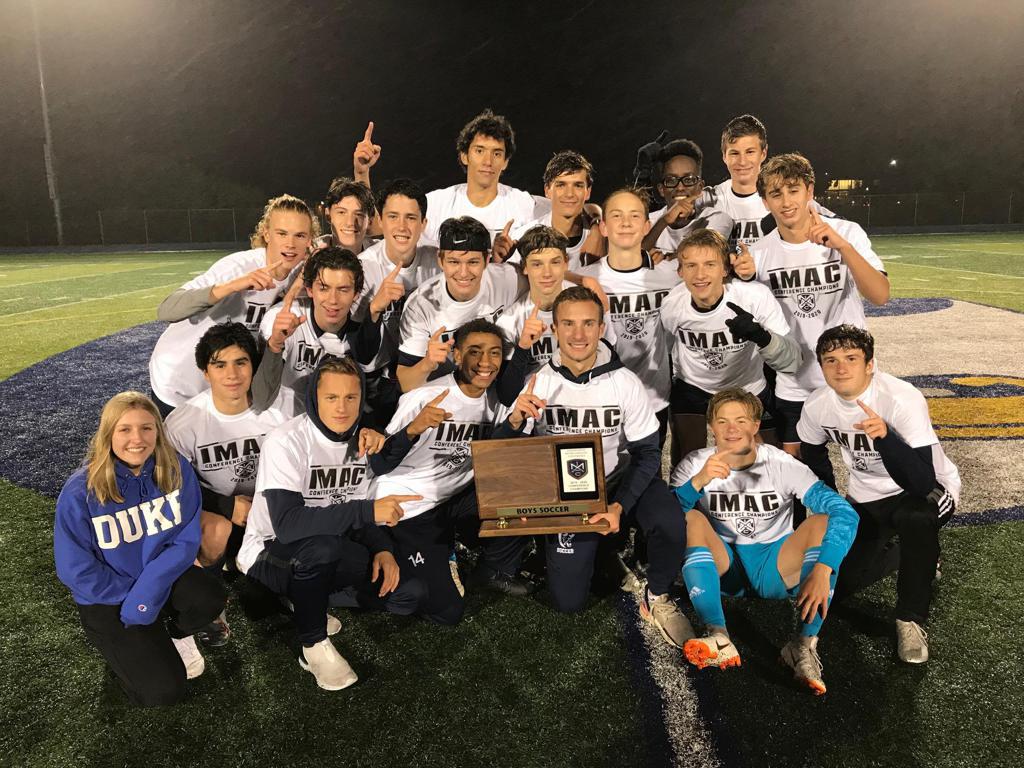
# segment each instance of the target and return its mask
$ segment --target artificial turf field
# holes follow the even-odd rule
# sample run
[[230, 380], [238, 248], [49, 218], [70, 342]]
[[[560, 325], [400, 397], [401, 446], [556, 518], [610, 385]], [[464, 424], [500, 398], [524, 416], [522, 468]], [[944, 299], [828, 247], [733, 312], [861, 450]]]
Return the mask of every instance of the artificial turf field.
[[[322, 692], [296, 664], [288, 619], [242, 578], [232, 581], [232, 643], [207, 654], [207, 669], [180, 707], [157, 711], [131, 710], [82, 634], [70, 595], [56, 579], [51, 561], [53, 497], [96, 422], [99, 402], [120, 388], [145, 385], [145, 362], [157, 325], [121, 333], [109, 366], [96, 366], [88, 350], [111, 354], [107, 336], [152, 321], [160, 299], [223, 254], [219, 252], [145, 254], [0, 255], [0, 313], [7, 331], [0, 340], [0, 477], [0, 625], [5, 661], [0, 679], [0, 765], [275, 765], [471, 766], [668, 765], [947, 766], [1024, 764], [1024, 576], [1024, 525], [1012, 473], [1021, 452], [1020, 415], [974, 420], [971, 433], [988, 439], [949, 440], [947, 447], [964, 472], [963, 515], [943, 535], [943, 568], [929, 625], [934, 659], [920, 669], [895, 662], [887, 609], [894, 601], [893, 581], [886, 581], [831, 612], [820, 644], [829, 694], [818, 700], [793, 687], [774, 661], [792, 614], [786, 603], [727, 602], [727, 616], [745, 663], [740, 670], [692, 672], [673, 654], [649, 654], [650, 634], [636, 625], [634, 597], [606, 588], [583, 615], [559, 616], [537, 601], [472, 595], [464, 623], [445, 629], [383, 615], [338, 613], [345, 626], [336, 642], [361, 677], [356, 687], [340, 693]], [[1024, 311], [1024, 236], [1016, 234], [873, 238], [892, 280], [895, 298], [943, 297], [1013, 310], [995, 319], [1010, 330]], [[939, 361], [922, 373], [998, 375], [1001, 396], [1024, 404], [1024, 385], [983, 354], [990, 340], [979, 331], [976, 358]], [[930, 400], [935, 415], [953, 401]], [[897, 364], [891, 345], [880, 354]]]

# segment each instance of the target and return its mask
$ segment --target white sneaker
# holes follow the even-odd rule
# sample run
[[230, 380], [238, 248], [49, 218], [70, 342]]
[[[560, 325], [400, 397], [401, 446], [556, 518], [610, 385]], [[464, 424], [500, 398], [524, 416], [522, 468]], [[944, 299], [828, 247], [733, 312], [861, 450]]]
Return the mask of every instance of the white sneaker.
[[804, 685], [815, 695], [823, 695], [826, 691], [826, 687], [822, 678], [823, 667], [817, 651], [817, 636], [813, 637], [797, 637], [788, 642], [781, 650], [780, 660], [793, 671], [794, 677], [798, 682]]
[[359, 679], [348, 663], [336, 650], [328, 637], [311, 647], [303, 647], [299, 660], [300, 666], [313, 674], [319, 687], [326, 690], [339, 690], [349, 687]]
[[648, 589], [643, 587], [640, 603], [640, 612], [643, 619], [656, 626], [666, 641], [677, 648], [682, 649], [687, 642], [695, 637], [695, 633], [689, 621], [668, 594], [656, 596], [651, 596]]
[[328, 636], [333, 636], [338, 634], [342, 627], [340, 620], [330, 614], [327, 614], [326, 629]]
[[691, 639], [685, 642], [683, 649], [684, 655], [688, 662], [700, 669], [711, 666], [723, 669], [742, 666], [741, 658], [736, 647], [726, 635], [717, 632], [705, 637]]
[[184, 638], [172, 638], [172, 641], [185, 666], [186, 674], [187, 679], [193, 679], [203, 674], [205, 667], [205, 660], [198, 648], [195, 639], [195, 635]]
[[907, 663], [918, 664], [927, 662], [929, 658], [928, 637], [927, 633], [920, 625], [913, 621], [896, 620], [896, 627], [898, 650], [898, 656], [900, 660]]

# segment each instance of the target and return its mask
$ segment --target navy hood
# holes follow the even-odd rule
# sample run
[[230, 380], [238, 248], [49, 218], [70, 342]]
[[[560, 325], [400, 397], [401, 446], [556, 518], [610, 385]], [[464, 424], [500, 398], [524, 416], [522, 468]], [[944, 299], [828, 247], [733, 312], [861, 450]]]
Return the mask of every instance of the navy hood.
[[319, 380], [323, 366], [329, 360], [338, 359], [337, 357], [325, 354], [321, 358], [316, 368], [309, 378], [306, 393], [306, 413], [308, 417], [322, 434], [328, 439], [334, 442], [345, 442], [352, 438], [358, 431], [365, 411], [367, 391], [365, 376], [360, 366], [353, 360], [359, 375], [360, 389], [360, 413], [353, 425], [343, 433], [337, 433], [325, 425], [321, 418], [318, 410], [317, 389]]
[[578, 376], [574, 375], [568, 367], [562, 365], [560, 351], [557, 346], [548, 362], [550, 367], [569, 382], [585, 384], [596, 377], [623, 367], [622, 363], [614, 349], [605, 339], [601, 338], [598, 343], [597, 356], [594, 366], [589, 370], [584, 372]]

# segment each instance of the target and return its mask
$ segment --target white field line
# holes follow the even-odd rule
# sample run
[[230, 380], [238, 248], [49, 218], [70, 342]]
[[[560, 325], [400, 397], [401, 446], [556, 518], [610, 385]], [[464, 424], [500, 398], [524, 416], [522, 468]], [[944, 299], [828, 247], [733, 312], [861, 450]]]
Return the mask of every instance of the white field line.
[[907, 287], [900, 289], [903, 291], [931, 291], [935, 296], [938, 291], [938, 297], [946, 293], [959, 293], [972, 295], [983, 294], [995, 295], [1024, 296], [1024, 291], [997, 291], [981, 290], [969, 288], [949, 288], [923, 287]]
[[920, 268], [952, 272], [960, 272], [997, 277], [1005, 279], [1024, 280], [1024, 276], [1006, 275], [1004, 274], [957, 268], [942, 267], [933, 265], [917, 264], [902, 264], [901, 268]]
[[13, 302], [22, 300], [23, 297], [17, 297], [15, 298], [3, 299], [2, 302], [5, 303]]
[[79, 320], [87, 318], [93, 318], [120, 315], [128, 315], [138, 313], [152, 313], [152, 308], [137, 308], [137, 309], [98, 313], [78, 314], [54, 318], [50, 317], [33, 319], [10, 323], [5, 325], [12, 327], [32, 325], [42, 323], [58, 322], [68, 320]]
[[[141, 266], [134, 266], [129, 268], [97, 272], [96, 273], [44, 279], [15, 284], [4, 285], [0, 287], [5, 288], [21, 287], [54, 282], [59, 282], [78, 279], [96, 277], [103, 277], [111, 275], [137, 271], [141, 269], [151, 268], [156, 265], [143, 265]], [[179, 273], [154, 273], [158, 275], [170, 275]]]
[[126, 292], [101, 296], [55, 305], [50, 305], [20, 312], [12, 313], [0, 316], [5, 319], [17, 316], [56, 309], [69, 306], [73, 306], [91, 302], [102, 301], [113, 298], [121, 297], [153, 290], [155, 288], [162, 288], [171, 287], [179, 285], [178, 283], [172, 283], [159, 286], [148, 286], [144, 288]]
[[[1011, 252], [989, 251], [978, 250], [973, 248], [960, 248], [944, 246], [908, 245], [895, 246], [898, 247], [926, 250], [948, 251], [966, 253], [1005, 256], [1019, 256], [1024, 254]], [[986, 245], [991, 245], [987, 242]]]

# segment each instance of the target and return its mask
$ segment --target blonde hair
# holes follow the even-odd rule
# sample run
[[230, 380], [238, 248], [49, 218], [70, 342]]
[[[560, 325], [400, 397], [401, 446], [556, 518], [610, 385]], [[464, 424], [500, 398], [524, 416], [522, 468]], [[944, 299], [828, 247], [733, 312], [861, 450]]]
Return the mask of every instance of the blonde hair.
[[752, 420], [760, 421], [763, 414], [763, 405], [758, 397], [740, 388], [729, 388], [716, 393], [711, 399], [709, 403], [706, 416], [708, 424], [712, 424], [720, 407], [729, 402], [738, 402], [746, 408]]
[[177, 453], [167, 437], [158, 409], [149, 397], [136, 391], [126, 391], [113, 396], [105, 405], [101, 413], [99, 427], [90, 442], [86, 457], [87, 476], [86, 487], [101, 503], [125, 501], [118, 488], [114, 464], [116, 458], [112, 450], [112, 438], [115, 427], [128, 410], [141, 409], [152, 415], [156, 423], [157, 439], [154, 453], [156, 485], [166, 494], [182, 487], [182, 475]]
[[266, 247], [267, 243], [265, 234], [269, 226], [270, 216], [277, 211], [288, 211], [303, 214], [310, 218], [311, 240], [315, 240], [320, 234], [319, 219], [315, 216], [310, 208], [303, 200], [288, 194], [284, 194], [268, 200], [261, 218], [257, 224], [253, 233], [250, 238], [250, 243], [252, 248]]

